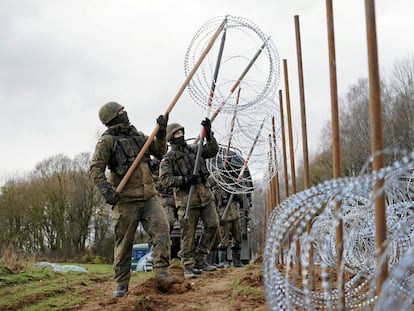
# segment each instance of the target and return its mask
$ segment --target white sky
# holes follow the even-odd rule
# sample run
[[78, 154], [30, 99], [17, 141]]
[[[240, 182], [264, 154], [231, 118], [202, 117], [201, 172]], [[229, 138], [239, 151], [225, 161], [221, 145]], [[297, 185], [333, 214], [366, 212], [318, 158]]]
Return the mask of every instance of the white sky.
[[[0, 5], [0, 127], [1, 133], [0, 180], [29, 172], [40, 162], [59, 153], [72, 157], [82, 152], [93, 152], [98, 136], [104, 129], [98, 118], [98, 110], [106, 101], [115, 100], [126, 107], [131, 123], [148, 135], [154, 130], [156, 116], [165, 112], [185, 79], [183, 66], [185, 53], [194, 35], [203, 24], [212, 18], [226, 15], [239, 16], [250, 20], [271, 37], [279, 51], [280, 59], [288, 59], [292, 115], [298, 138], [300, 138], [300, 114], [297, 72], [294, 15], [299, 15], [300, 20], [309, 148], [311, 152], [317, 147], [321, 128], [330, 117], [329, 75], [325, 1], [307, 0], [208, 0], [157, 0], [147, 1], [125, 0], [1, 0]], [[364, 1], [343, 1], [334, 1], [335, 32], [339, 95], [344, 95], [350, 85], [356, 83], [357, 79], [368, 76]], [[395, 61], [412, 55], [414, 49], [413, 28], [414, 0], [381, 0], [376, 2], [376, 15], [379, 61], [382, 74], [390, 71]], [[173, 109], [169, 120], [184, 123], [187, 133], [198, 134], [200, 121], [205, 113], [184, 94]], [[279, 87], [283, 90], [284, 83], [281, 75]]]

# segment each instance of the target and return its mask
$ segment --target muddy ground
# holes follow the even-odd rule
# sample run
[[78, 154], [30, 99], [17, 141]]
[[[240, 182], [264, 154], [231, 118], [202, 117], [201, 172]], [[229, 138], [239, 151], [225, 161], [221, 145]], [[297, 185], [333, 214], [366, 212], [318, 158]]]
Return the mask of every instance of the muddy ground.
[[180, 279], [180, 283], [167, 287], [161, 285], [152, 277], [138, 284], [131, 283], [128, 294], [121, 298], [111, 298], [114, 287], [114, 282], [99, 282], [86, 291], [88, 298], [85, 303], [75, 310], [168, 310], [172, 311], [195, 310], [232, 310], [249, 310], [264, 311], [268, 310], [265, 299], [261, 263], [253, 263], [242, 268], [231, 267], [211, 272], [205, 272], [195, 279], [188, 280], [183, 278], [183, 268], [179, 265], [171, 266], [169, 271]]

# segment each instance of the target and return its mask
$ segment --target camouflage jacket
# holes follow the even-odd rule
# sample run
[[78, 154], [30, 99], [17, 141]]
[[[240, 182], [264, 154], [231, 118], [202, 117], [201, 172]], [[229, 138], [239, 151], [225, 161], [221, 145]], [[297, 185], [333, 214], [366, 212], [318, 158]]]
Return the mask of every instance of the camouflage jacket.
[[[215, 179], [210, 175], [209, 180], [215, 199], [217, 211], [220, 217], [221, 218], [227, 205], [231, 195], [230, 193], [220, 188]], [[241, 194], [233, 194], [233, 197], [225, 216], [223, 221], [227, 222], [237, 220], [240, 218], [239, 206], [243, 199]]]
[[[163, 158], [160, 165], [160, 181], [162, 186], [166, 188], [174, 187], [174, 198], [177, 207], [186, 207], [190, 185], [184, 185], [184, 177], [193, 174], [198, 146], [197, 144], [187, 145], [183, 146], [172, 145], [171, 149]], [[202, 182], [196, 185], [191, 200], [191, 207], [197, 207], [204, 206], [210, 203], [214, 198], [207, 180], [209, 173], [206, 166], [206, 159], [214, 157], [218, 151], [218, 145], [216, 139], [212, 137], [211, 141], [206, 143], [202, 148], [201, 156], [199, 160], [199, 170], [198, 174], [201, 178]]]
[[[103, 133], [96, 146], [92, 159], [90, 170], [90, 174], [95, 183], [102, 193], [108, 189], [108, 182], [115, 189], [119, 184], [145, 143], [148, 137], [131, 125], [127, 126], [120, 124], [110, 127]], [[146, 200], [157, 194], [155, 189], [153, 177], [151, 173], [149, 165], [150, 155], [160, 158], [165, 154], [167, 148], [165, 139], [159, 139], [155, 138], [125, 185], [121, 193], [119, 202], [127, 202], [141, 200]], [[107, 166], [110, 169], [109, 182], [104, 172]]]

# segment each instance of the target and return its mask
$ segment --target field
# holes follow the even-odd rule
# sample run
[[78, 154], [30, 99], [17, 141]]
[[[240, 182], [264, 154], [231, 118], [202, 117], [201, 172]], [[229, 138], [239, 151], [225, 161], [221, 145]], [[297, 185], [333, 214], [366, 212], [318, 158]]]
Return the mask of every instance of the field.
[[0, 311], [11, 310], [144, 310], [239, 310], [249, 310], [264, 311], [268, 310], [265, 300], [263, 277], [260, 260], [242, 268], [231, 267], [211, 272], [205, 272], [198, 279], [187, 280], [182, 277], [182, 267], [178, 261], [174, 260], [170, 268], [170, 272], [178, 276], [181, 282], [168, 288], [161, 288], [155, 279], [153, 272], [135, 272], [132, 276], [129, 293], [125, 297], [116, 299], [111, 296], [115, 286], [112, 277], [111, 265], [78, 264], [87, 269], [87, 273], [72, 272], [62, 273], [55, 272], [50, 269], [35, 270], [29, 267], [22, 271], [17, 273], [10, 270], [0, 263]]

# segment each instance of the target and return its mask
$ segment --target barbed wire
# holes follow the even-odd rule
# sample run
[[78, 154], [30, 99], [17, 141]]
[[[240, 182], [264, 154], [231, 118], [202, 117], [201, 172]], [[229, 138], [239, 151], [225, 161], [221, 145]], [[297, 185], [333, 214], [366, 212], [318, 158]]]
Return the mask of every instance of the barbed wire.
[[[268, 304], [272, 310], [293, 310], [299, 308], [307, 310], [333, 310], [338, 309], [340, 301], [339, 297], [345, 297], [346, 310], [360, 310], [369, 309], [380, 301], [382, 305], [392, 305], [394, 310], [400, 310], [414, 295], [408, 273], [412, 267], [401, 260], [411, 251], [414, 240], [414, 203], [412, 199], [414, 194], [414, 153], [402, 152], [395, 150], [386, 150], [381, 153], [398, 153], [401, 159], [377, 172], [362, 171], [362, 175], [331, 180], [291, 196], [274, 209], [268, 220], [266, 242], [264, 254], [264, 279]], [[388, 268], [392, 272], [389, 281], [384, 283], [380, 296], [376, 297], [376, 282], [379, 272], [376, 260], [374, 201], [382, 194], [386, 196], [387, 232], [387, 240], [385, 252], [380, 262], [388, 262]], [[291, 267], [297, 262], [296, 247], [298, 241], [300, 247], [300, 260], [302, 264], [302, 275], [307, 276], [309, 272], [310, 245], [314, 248], [314, 262], [320, 266], [321, 288], [312, 291], [306, 277], [300, 287], [293, 281]], [[345, 285], [345, 292], [338, 291], [338, 287], [332, 275], [333, 270], [335, 275], [337, 259], [336, 248], [336, 230], [339, 220], [343, 220], [344, 236], [343, 240], [344, 250], [339, 275], [346, 275], [346, 279], [337, 280]], [[404, 287], [402, 297], [390, 294], [397, 287]], [[374, 192], [374, 185], [383, 178], [384, 184], [382, 188]], [[283, 268], [278, 263], [278, 258], [283, 257], [286, 264]], [[307, 224], [312, 220], [311, 230], [307, 230]], [[399, 282], [401, 275], [406, 275], [407, 279]], [[366, 168], [373, 161], [372, 157], [367, 163]], [[285, 249], [289, 237], [292, 241]], [[377, 305], [377, 310], [386, 310]]]

